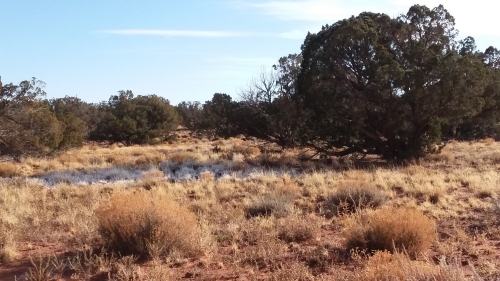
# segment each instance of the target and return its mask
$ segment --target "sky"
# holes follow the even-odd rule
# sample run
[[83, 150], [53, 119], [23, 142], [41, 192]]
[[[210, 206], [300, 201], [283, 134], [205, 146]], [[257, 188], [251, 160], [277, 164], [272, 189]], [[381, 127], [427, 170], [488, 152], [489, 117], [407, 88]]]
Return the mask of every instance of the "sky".
[[407, 12], [411, 5], [420, 4], [432, 7], [442, 4], [456, 18], [456, 27], [460, 32], [459, 37], [473, 36], [480, 50], [492, 45], [500, 48], [500, 30], [497, 25], [499, 2], [491, 0], [477, 0], [472, 2], [449, 0], [328, 0], [117, 0], [0, 0], [0, 74], [3, 83], [16, 83], [35, 77], [46, 83], [47, 98], [75, 96], [89, 102], [106, 101], [120, 90], [132, 90], [136, 96], [154, 94], [167, 98], [174, 105], [182, 101], [209, 101], [214, 93], [227, 93], [235, 98], [262, 69], [269, 69], [280, 57], [299, 52], [307, 32], [317, 33], [323, 24], [332, 24], [337, 21], [365, 11], [382, 12], [392, 16]]

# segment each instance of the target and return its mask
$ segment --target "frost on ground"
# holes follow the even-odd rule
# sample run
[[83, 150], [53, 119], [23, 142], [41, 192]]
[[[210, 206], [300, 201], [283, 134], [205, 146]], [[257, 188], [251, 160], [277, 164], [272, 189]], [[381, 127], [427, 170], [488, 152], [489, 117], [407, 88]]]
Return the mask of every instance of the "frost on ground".
[[213, 163], [203, 164], [191, 162], [181, 164], [176, 162], [166, 161], [157, 166], [152, 166], [148, 169], [135, 169], [121, 166], [110, 168], [87, 171], [80, 171], [70, 170], [53, 172], [33, 177], [46, 185], [50, 186], [62, 183], [80, 185], [84, 185], [100, 183], [132, 182], [143, 178], [143, 173], [158, 169], [164, 173], [164, 179], [172, 181], [178, 181], [195, 180], [199, 179], [201, 173], [208, 172], [212, 173], [215, 179], [236, 178], [255, 178], [271, 174], [280, 175], [285, 173], [295, 177], [299, 172], [289, 168], [273, 169], [267, 169], [260, 167], [250, 167], [243, 171], [235, 171], [231, 169], [232, 163], [217, 164]]

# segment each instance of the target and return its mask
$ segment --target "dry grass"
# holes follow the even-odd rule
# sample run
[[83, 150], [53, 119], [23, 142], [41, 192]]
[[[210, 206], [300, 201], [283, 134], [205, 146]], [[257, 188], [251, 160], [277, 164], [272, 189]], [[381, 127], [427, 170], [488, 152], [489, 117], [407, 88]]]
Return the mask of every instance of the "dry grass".
[[293, 197], [289, 196], [285, 194], [271, 194], [266, 196], [262, 196], [254, 200], [252, 204], [246, 208], [246, 214], [247, 218], [255, 217], [260, 216], [268, 216], [272, 215], [278, 218], [281, 217], [285, 217], [292, 212], [293, 208]]
[[370, 281], [386, 280], [397, 281], [415, 280], [454, 281], [461, 281], [470, 280], [466, 275], [461, 265], [454, 261], [451, 264], [443, 260], [439, 266], [429, 261], [415, 261], [411, 259], [406, 255], [401, 253], [377, 252], [367, 261], [365, 268], [360, 272], [354, 275], [351, 280]]
[[[69, 151], [55, 158], [27, 158], [7, 164], [17, 177], [0, 179], [0, 275], [18, 270], [17, 264], [31, 264], [32, 274], [42, 276], [50, 270], [53, 280], [61, 275], [60, 265], [65, 263], [64, 276], [72, 276], [73, 280], [180, 280], [184, 278], [198, 280], [220, 280], [224, 278], [259, 280], [480, 280], [474, 277], [475, 271], [486, 280], [497, 280], [499, 267], [500, 211], [494, 211], [500, 196], [500, 143], [488, 141], [449, 143], [438, 158], [403, 167], [373, 167], [369, 169], [358, 169], [350, 162], [341, 164], [350, 169], [337, 170], [317, 159], [300, 159], [303, 150], [287, 150], [281, 153], [254, 140], [229, 139], [212, 142], [181, 137], [182, 141], [154, 146], [91, 146]], [[96, 171], [109, 169], [117, 166], [139, 169], [137, 180], [93, 184], [80, 186], [63, 180], [49, 188], [42, 183], [25, 177], [53, 172]], [[189, 167], [207, 164], [243, 165], [241, 169], [275, 167], [274, 172], [253, 173], [248, 177], [219, 176], [207, 171], [192, 179], [174, 182], [165, 179], [162, 171], [158, 170], [158, 163], [164, 161], [187, 163]], [[119, 256], [116, 251], [127, 252], [122, 243], [111, 250], [100, 247], [118, 236], [100, 234], [100, 222], [125, 236], [135, 256]], [[377, 248], [393, 252], [393, 239], [398, 251], [394, 253], [373, 253]], [[419, 253], [429, 249], [433, 259], [423, 258]], [[327, 209], [340, 216], [324, 216]], [[361, 253], [367, 252], [358, 259], [351, 253]], [[222, 149], [218, 152], [212, 151], [216, 144]], [[38, 260], [38, 249], [42, 250], [42, 260]], [[409, 254], [400, 254], [403, 245]], [[443, 256], [448, 257], [446, 262], [436, 259]], [[30, 273], [27, 268], [23, 273], [26, 279]], [[465, 265], [469, 260], [476, 270]], [[143, 236], [143, 242], [133, 242]]]
[[303, 242], [316, 237], [319, 232], [320, 228], [320, 221], [316, 217], [312, 216], [304, 216], [296, 214], [287, 217], [278, 222], [278, 238], [288, 243], [293, 242]]
[[335, 193], [328, 195], [324, 204], [325, 211], [335, 214], [340, 214], [348, 212], [352, 212], [364, 208], [376, 208], [384, 204], [388, 199], [387, 195], [372, 184], [356, 181], [342, 183]]
[[361, 213], [355, 215], [347, 220], [352, 220], [345, 233], [347, 249], [352, 249], [367, 250], [368, 252], [381, 251], [391, 251], [395, 249], [400, 251], [405, 249], [413, 258], [430, 247], [437, 237], [436, 232], [436, 222], [420, 212], [409, 208], [401, 208], [387, 207], [369, 213], [366, 216]]
[[0, 177], [13, 177], [19, 175], [18, 172], [16, 165], [10, 162], [0, 162]]
[[108, 247], [117, 253], [124, 255], [136, 255], [150, 258], [158, 256], [164, 256], [174, 251], [178, 251], [187, 255], [198, 255], [200, 251], [195, 242], [197, 222], [196, 216], [186, 208], [181, 206], [176, 202], [160, 194], [152, 192], [138, 192], [126, 192], [118, 193], [96, 210], [99, 226], [99, 231]]

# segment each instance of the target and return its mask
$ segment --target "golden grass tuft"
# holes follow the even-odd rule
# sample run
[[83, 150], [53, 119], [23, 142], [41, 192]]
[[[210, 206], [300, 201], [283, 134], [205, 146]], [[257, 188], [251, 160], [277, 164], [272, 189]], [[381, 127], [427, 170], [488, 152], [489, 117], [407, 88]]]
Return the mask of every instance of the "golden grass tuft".
[[196, 154], [189, 152], [176, 152], [178, 153], [167, 154], [166, 156], [167, 160], [181, 164], [189, 162], [196, 162], [197, 156], [196, 158]]
[[0, 177], [11, 177], [18, 176], [18, 170], [15, 164], [14, 164], [10, 162], [0, 162]]
[[351, 181], [342, 183], [342, 184], [335, 193], [328, 195], [324, 204], [325, 211], [332, 213], [330, 215], [340, 214], [348, 212], [352, 212], [362, 208], [376, 208], [384, 204], [388, 199], [387, 195], [382, 191], [378, 189], [375, 185], [359, 181]]
[[280, 268], [273, 273], [270, 280], [275, 281], [309, 281], [316, 280], [312, 274], [309, 269], [305, 264], [295, 261], [293, 262], [289, 262], [282, 264]]
[[122, 192], [114, 195], [105, 203], [100, 206], [96, 211], [100, 233], [110, 249], [123, 255], [137, 255], [142, 257], [163, 256], [167, 255], [174, 250], [189, 256], [201, 253], [196, 245], [197, 220], [196, 215], [173, 200], [157, 192], [135, 191], [137, 192]]
[[491, 138], [484, 138], [486, 139], [481, 139], [477, 141], [480, 143], [490, 144], [495, 143], [495, 139]]
[[216, 178], [215, 177], [214, 173], [213, 173], [209, 171], [205, 171], [200, 173], [199, 179], [203, 181], [212, 181]]
[[320, 224], [318, 220], [313, 216], [303, 216], [295, 214], [282, 219], [278, 223], [278, 238], [288, 243], [293, 242], [303, 242], [312, 239], [316, 236], [320, 229]]
[[368, 281], [385, 280], [408, 280], [409, 276], [414, 274], [409, 274], [408, 267], [418, 270], [419, 277], [429, 277], [436, 273], [436, 268], [434, 265], [418, 261], [412, 261], [402, 254], [398, 253], [393, 254], [386, 251], [377, 251], [368, 261], [365, 269], [357, 276], [358, 280]]
[[446, 151], [444, 151], [438, 154], [430, 154], [425, 158], [428, 160], [432, 162], [442, 162], [449, 163], [455, 160], [455, 157], [453, 153]]
[[435, 220], [429, 218], [419, 211], [408, 208], [387, 207], [375, 211], [369, 212], [367, 216], [361, 214], [357, 214], [347, 219], [349, 226], [345, 232], [346, 244], [347, 249], [352, 249], [367, 250], [368, 252], [381, 251], [392, 251], [396, 250], [401, 251], [405, 249], [411, 256], [415, 256], [428, 249], [437, 237]]
[[234, 161], [232, 162], [231, 163], [231, 170], [236, 171], [245, 171], [249, 169], [249, 164], [247, 162], [241, 161]]
[[245, 211], [247, 218], [257, 217], [262, 216], [270, 216], [272, 215], [277, 218], [285, 217], [291, 213], [293, 209], [293, 198], [287, 194], [271, 194], [262, 196], [254, 200], [251, 205], [247, 207]]
[[11, 232], [7, 232], [3, 231], [5, 232], [0, 234], [0, 264], [7, 264], [13, 262], [19, 254], [17, 250], [17, 246], [14, 240], [14, 236]]

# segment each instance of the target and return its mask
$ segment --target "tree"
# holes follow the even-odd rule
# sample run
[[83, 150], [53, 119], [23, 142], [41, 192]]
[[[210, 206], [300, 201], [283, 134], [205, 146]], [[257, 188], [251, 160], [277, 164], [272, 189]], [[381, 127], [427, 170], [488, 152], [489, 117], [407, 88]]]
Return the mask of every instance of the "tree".
[[0, 155], [9, 155], [17, 158], [23, 155], [42, 155], [50, 153], [57, 149], [63, 138], [63, 124], [57, 120], [56, 116], [51, 112], [49, 107], [39, 99], [47, 94], [42, 88], [46, 85], [41, 81], [33, 78], [29, 81], [22, 81], [18, 86], [11, 83], [0, 88]]
[[96, 128], [91, 134], [91, 138], [97, 140], [106, 140], [140, 144], [146, 144], [151, 142], [156, 138], [164, 138], [170, 133], [177, 128], [179, 122], [179, 118], [173, 106], [170, 105], [169, 101], [156, 95], [140, 96], [135, 97], [131, 91], [120, 91], [118, 95], [111, 96], [108, 103], [102, 103], [100, 109], [103, 115]]
[[253, 79], [248, 88], [240, 93], [242, 100], [239, 104], [234, 120], [237, 124], [239, 131], [246, 135], [255, 137], [278, 144], [283, 148], [288, 147], [295, 146], [300, 120], [297, 108], [291, 97], [295, 94], [297, 78], [300, 70], [301, 56], [294, 54], [280, 59], [278, 65], [274, 65], [272, 70], [267, 72], [263, 69], [257, 79]]
[[203, 119], [199, 126], [199, 130], [204, 132], [205, 135], [227, 138], [240, 134], [240, 132], [237, 127], [237, 124], [234, 119], [234, 113], [237, 106], [237, 103], [233, 101], [231, 96], [223, 93], [215, 93], [210, 101], [206, 101], [203, 107], [202, 117]]
[[99, 110], [97, 105], [88, 103], [76, 97], [66, 96], [62, 98], [56, 98], [46, 101], [50, 106], [52, 111], [58, 116], [60, 115], [64, 115], [68, 113], [72, 113], [75, 117], [79, 119], [85, 123], [87, 127], [85, 137], [90, 132], [94, 130], [97, 124], [101, 118]]
[[304, 110], [305, 124], [302, 128], [301, 143], [324, 153], [340, 156], [357, 153], [382, 155], [385, 159], [398, 161], [420, 157], [432, 151], [432, 147], [441, 142], [441, 125], [446, 124], [456, 124], [479, 115], [492, 105], [485, 94], [489, 83], [490, 71], [477, 55], [470, 53], [474, 47], [470, 40], [456, 41], [455, 20], [442, 5], [431, 10], [425, 6], [415, 5], [410, 8], [407, 14], [392, 18], [384, 14], [366, 13], [325, 26], [316, 34], [308, 34], [302, 47], [303, 60], [294, 99]]

